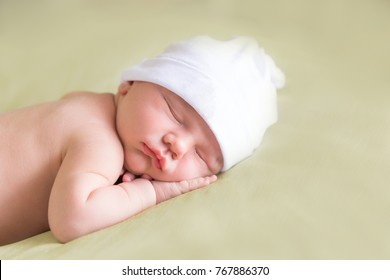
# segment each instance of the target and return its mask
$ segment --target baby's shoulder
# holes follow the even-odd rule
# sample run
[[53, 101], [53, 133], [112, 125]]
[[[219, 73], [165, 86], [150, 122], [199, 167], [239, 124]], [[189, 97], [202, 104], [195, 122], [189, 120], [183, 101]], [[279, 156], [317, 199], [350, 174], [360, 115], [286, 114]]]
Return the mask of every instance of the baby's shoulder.
[[59, 102], [58, 105], [62, 120], [63, 126], [67, 128], [63, 142], [61, 155], [67, 163], [63, 166], [68, 166], [67, 172], [74, 172], [70, 170], [91, 170], [104, 176], [114, 182], [118, 177], [123, 164], [123, 149], [116, 130], [115, 120], [116, 120], [115, 100], [113, 94], [100, 94], [88, 92], [72, 92], [63, 97]]
[[68, 129], [69, 139], [87, 140], [90, 139], [100, 139], [106, 141], [110, 141], [119, 142], [116, 130], [115, 120], [116, 118], [116, 108], [113, 94], [104, 94], [88, 92], [72, 92], [60, 99], [56, 111], [62, 120], [60, 122]]
[[105, 93], [97, 93], [82, 91], [78, 91], [76, 92], [71, 92], [62, 97], [58, 102], [57, 106], [58, 106], [57, 110], [63, 114], [67, 116], [69, 121], [74, 120], [78, 122], [95, 122], [100, 121], [111, 122], [115, 119], [116, 109], [115, 103], [115, 99], [113, 94]]

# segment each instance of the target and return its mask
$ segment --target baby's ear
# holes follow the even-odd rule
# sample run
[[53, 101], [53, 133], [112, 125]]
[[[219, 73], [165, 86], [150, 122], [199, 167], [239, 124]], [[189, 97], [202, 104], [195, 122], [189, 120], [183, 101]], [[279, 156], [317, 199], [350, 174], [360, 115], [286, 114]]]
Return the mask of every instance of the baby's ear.
[[123, 95], [127, 94], [128, 90], [130, 89], [133, 84], [133, 81], [125, 81], [121, 83], [118, 88], [118, 94]]

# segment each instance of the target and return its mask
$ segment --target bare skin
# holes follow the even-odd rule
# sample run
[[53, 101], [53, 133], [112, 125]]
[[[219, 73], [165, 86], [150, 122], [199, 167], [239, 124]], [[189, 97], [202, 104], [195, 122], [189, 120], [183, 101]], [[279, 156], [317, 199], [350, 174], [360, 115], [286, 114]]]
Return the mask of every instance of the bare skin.
[[[117, 95], [80, 92], [69, 94], [60, 100], [14, 111], [0, 114], [0, 212], [0, 245], [11, 243], [50, 230], [60, 242], [67, 242], [85, 234], [110, 226], [126, 219], [158, 203], [187, 192], [207, 185], [215, 181], [223, 163], [219, 146], [208, 127], [192, 108], [174, 94], [156, 85], [136, 82], [120, 84]], [[132, 120], [139, 117], [139, 125], [146, 128], [138, 133], [132, 131]], [[150, 111], [130, 111], [135, 102], [139, 102], [138, 108], [145, 108]], [[114, 185], [118, 178], [123, 175], [123, 183]], [[140, 118], [145, 114], [150, 117], [154, 114], [153, 120]], [[124, 165], [129, 172], [123, 174]], [[174, 117], [182, 118], [179, 123]], [[137, 95], [146, 97], [137, 99]], [[170, 102], [166, 107], [163, 102]]]

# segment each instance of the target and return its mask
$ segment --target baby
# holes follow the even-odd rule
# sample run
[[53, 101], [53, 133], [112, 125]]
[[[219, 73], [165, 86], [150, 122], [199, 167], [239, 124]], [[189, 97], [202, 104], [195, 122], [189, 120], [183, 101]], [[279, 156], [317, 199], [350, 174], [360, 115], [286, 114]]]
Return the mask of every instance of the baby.
[[228, 41], [218, 41], [206, 36], [200, 36], [170, 45], [160, 56], [148, 59], [124, 71], [116, 94], [99, 94], [87, 92], [73, 92], [57, 101], [0, 114], [0, 245], [11, 243], [50, 230], [60, 242], [65, 242], [120, 222], [156, 204], [179, 195], [205, 186], [215, 181], [217, 173], [227, 170], [243, 159], [251, 155], [260, 142], [266, 129], [277, 120], [276, 99], [276, 88], [282, 87], [284, 80], [283, 74], [252, 38], [238, 37]]

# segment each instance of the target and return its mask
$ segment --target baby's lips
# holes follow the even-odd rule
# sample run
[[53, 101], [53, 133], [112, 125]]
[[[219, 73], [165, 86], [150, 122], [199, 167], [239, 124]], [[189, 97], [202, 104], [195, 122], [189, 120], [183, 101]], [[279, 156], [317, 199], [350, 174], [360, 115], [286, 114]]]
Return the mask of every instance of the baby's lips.
[[153, 165], [156, 168], [163, 171], [166, 169], [166, 160], [164, 156], [157, 150], [150, 147], [145, 143], [143, 145], [143, 150], [144, 154], [150, 157]]

